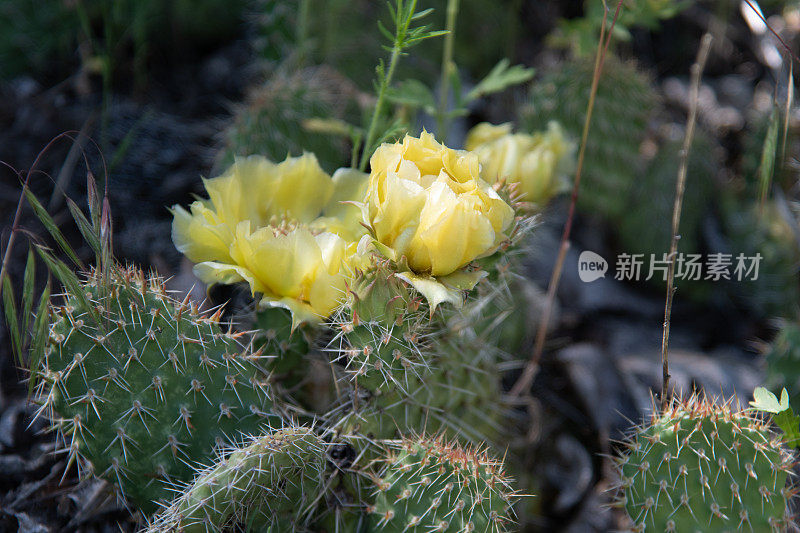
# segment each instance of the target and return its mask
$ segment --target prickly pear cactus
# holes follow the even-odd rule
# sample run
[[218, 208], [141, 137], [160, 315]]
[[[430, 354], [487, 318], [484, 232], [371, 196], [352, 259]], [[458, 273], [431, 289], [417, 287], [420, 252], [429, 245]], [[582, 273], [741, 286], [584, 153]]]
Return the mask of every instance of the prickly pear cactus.
[[395, 276], [387, 264], [378, 262], [373, 269], [364, 273], [355, 282], [350, 294], [350, 302], [338, 311], [334, 324], [339, 333], [332, 342], [332, 347], [344, 356], [343, 363], [351, 380], [355, 385], [372, 390], [402, 386], [412, 376], [424, 371], [427, 364], [425, 360], [427, 326], [429, 321], [424, 315], [419, 298], [415, 298], [402, 280]]
[[783, 324], [778, 334], [772, 343], [766, 355], [767, 386], [774, 390], [780, 390], [785, 387], [790, 394], [790, 403], [795, 412], [800, 411], [800, 325], [796, 322], [788, 322]]
[[621, 501], [635, 525], [634, 531], [684, 532], [779, 531], [786, 523], [787, 503], [794, 491], [786, 485], [792, 462], [788, 453], [770, 432], [769, 425], [745, 413], [732, 411], [728, 404], [720, 405], [693, 397], [687, 402], [675, 401], [664, 414], [658, 416], [649, 424], [636, 430], [628, 451], [620, 460]]
[[375, 481], [375, 503], [368, 508], [378, 529], [387, 532], [467, 532], [472, 531], [499, 532], [510, 531], [514, 524], [511, 506], [515, 497], [503, 469], [502, 462], [491, 459], [486, 452], [479, 449], [465, 449], [456, 444], [448, 444], [443, 439], [409, 438], [395, 443], [389, 452], [380, 475]]
[[155, 508], [154, 502], [169, 496], [167, 485], [190, 480], [194, 472], [193, 465], [212, 459], [215, 448], [242, 432], [257, 432], [264, 423], [275, 420], [270, 389], [259, 364], [261, 355], [242, 348], [236, 334], [223, 332], [215, 318], [201, 315], [193, 305], [177, 302], [167, 295], [162, 280], [132, 269], [115, 271], [105, 278], [95, 271], [81, 284], [79, 295], [67, 292], [63, 305], [51, 307], [50, 343], [40, 368], [39, 401], [43, 404], [39, 413], [47, 416], [68, 450], [71, 462], [77, 459], [96, 474], [115, 484], [124, 498], [147, 513]]
[[490, 440], [500, 433], [502, 406], [498, 405], [501, 392], [494, 349], [477, 338], [470, 328], [448, 329], [440, 315], [430, 316], [429, 309], [419, 294], [407, 286], [385, 265], [379, 264], [355, 283], [350, 300], [333, 321], [338, 333], [331, 344], [331, 350], [341, 355], [339, 361], [346, 371], [339, 384], [348, 392], [346, 403], [333, 412], [334, 423], [348, 432], [357, 431], [372, 438], [393, 439], [423, 428], [432, 433], [443, 431], [452, 436], [459, 435], [476, 442]]
[[250, 438], [242, 445], [225, 451], [214, 464], [198, 473], [194, 479], [171, 504], [157, 515], [147, 531], [153, 533], [180, 531], [185, 533], [232, 530], [238, 525], [250, 531], [291, 532], [302, 531], [325, 486], [326, 445], [312, 430], [305, 428], [287, 428]]
[[220, 166], [227, 166], [233, 163], [235, 157], [257, 154], [275, 161], [282, 161], [287, 155], [298, 156], [306, 152], [313, 152], [325, 170], [331, 172], [349, 162], [349, 149], [345, 139], [316, 131], [308, 121], [312, 119], [323, 119], [356, 120], [359, 114], [356, 98], [358, 91], [349, 80], [329, 67], [323, 66], [305, 69], [291, 74], [278, 72], [267, 82], [251, 91], [244, 106], [236, 114], [233, 123], [226, 133], [226, 146], [220, 157]]
[[[584, 171], [578, 205], [582, 210], [613, 220], [620, 218], [629, 208], [626, 198], [641, 169], [640, 146], [645, 137], [648, 123], [654, 110], [659, 104], [649, 78], [632, 63], [622, 61], [609, 54], [606, 59], [595, 99], [589, 142], [586, 149]], [[572, 138], [580, 140], [592, 82], [594, 66], [593, 60], [579, 58], [559, 64], [557, 69], [550, 71], [532, 85], [530, 97], [531, 109], [522, 117], [524, 128], [530, 132], [544, 130], [550, 121], [558, 121]]]

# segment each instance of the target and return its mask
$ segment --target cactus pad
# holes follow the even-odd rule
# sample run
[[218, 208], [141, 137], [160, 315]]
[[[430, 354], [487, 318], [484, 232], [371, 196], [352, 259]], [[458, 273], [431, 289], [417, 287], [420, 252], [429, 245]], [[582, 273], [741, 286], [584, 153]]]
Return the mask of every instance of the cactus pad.
[[377, 521], [377, 528], [388, 533], [435, 531], [442, 532], [508, 532], [513, 525], [511, 506], [515, 496], [504, 473], [502, 462], [492, 460], [485, 451], [462, 448], [455, 444], [449, 444], [440, 439], [415, 438], [398, 441], [387, 457], [381, 474], [375, 482], [376, 488], [375, 504], [368, 509]]
[[792, 460], [785, 449], [770, 432], [767, 424], [745, 413], [732, 411], [729, 404], [721, 405], [694, 397], [686, 402], [676, 401], [650, 424], [637, 429], [627, 454], [620, 461], [622, 502], [635, 525], [633, 531], [685, 532], [762, 531], [781, 530], [793, 490], [786, 485]]
[[326, 446], [314, 432], [305, 428], [289, 428], [251, 438], [243, 445], [229, 450], [221, 456], [217, 462], [199, 473], [194, 480], [170, 506], [159, 513], [148, 531], [162, 533], [169, 531], [180, 531], [185, 533], [218, 531], [240, 524], [251, 530], [277, 532], [289, 532], [300, 531], [307, 520], [307, 508], [314, 505], [325, 484], [323, 477], [326, 469]]
[[50, 345], [43, 359], [38, 395], [42, 405], [40, 413], [48, 416], [64, 443], [71, 458], [115, 484], [124, 498], [146, 512], [155, 508], [153, 502], [167, 496], [167, 484], [191, 480], [195, 464], [213, 458], [214, 448], [243, 432], [256, 432], [266, 421], [274, 420], [269, 387], [259, 367], [260, 354], [244, 350], [233, 333], [223, 333], [215, 319], [200, 315], [194, 305], [177, 302], [167, 295], [162, 280], [133, 270], [120, 270], [103, 279], [100, 274], [90, 274], [80, 287], [81, 294], [66, 293], [64, 305], [51, 307]]

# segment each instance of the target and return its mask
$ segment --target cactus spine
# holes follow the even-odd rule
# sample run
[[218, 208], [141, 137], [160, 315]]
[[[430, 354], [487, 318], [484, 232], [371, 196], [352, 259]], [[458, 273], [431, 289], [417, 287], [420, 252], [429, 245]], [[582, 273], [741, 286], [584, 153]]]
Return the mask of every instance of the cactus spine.
[[276, 532], [292, 532], [302, 530], [307, 519], [306, 509], [316, 503], [325, 483], [324, 476], [326, 465], [326, 445], [312, 430], [305, 428], [288, 428], [249, 438], [243, 445], [229, 450], [213, 465], [201, 471], [172, 504], [158, 514], [148, 530], [152, 533], [179, 531], [187, 533], [220, 531], [238, 524], [252, 530]]
[[116, 485], [124, 498], [147, 513], [155, 507], [153, 502], [168, 496], [167, 484], [191, 480], [196, 462], [211, 459], [215, 448], [241, 432], [255, 432], [272, 417], [273, 402], [265, 374], [259, 369], [260, 354], [243, 349], [234, 333], [222, 333], [215, 317], [201, 316], [194, 306], [176, 302], [167, 295], [162, 280], [132, 269], [115, 269], [106, 277], [97, 272], [88, 275], [77, 293], [67, 292], [63, 305], [51, 307], [50, 345], [43, 357], [37, 394], [42, 406], [39, 413], [48, 416], [71, 457]]
[[384, 460], [383, 469], [375, 481], [375, 504], [368, 509], [380, 530], [388, 533], [413, 531], [466, 532], [474, 531], [499, 532], [508, 531], [511, 523], [511, 505], [514, 499], [514, 494], [503, 471], [502, 463], [491, 459], [486, 452], [479, 449], [465, 449], [455, 444], [450, 444], [441, 439], [409, 438], [394, 443]]
[[792, 462], [788, 452], [771, 433], [767, 424], [745, 413], [733, 411], [729, 404], [719, 405], [711, 401], [693, 397], [686, 402], [674, 401], [664, 413], [655, 417], [651, 423], [636, 430], [626, 455], [619, 459], [622, 496], [620, 500], [634, 523], [634, 532], [647, 530], [671, 532], [778, 531], [786, 524], [787, 501], [794, 493], [786, 484]]

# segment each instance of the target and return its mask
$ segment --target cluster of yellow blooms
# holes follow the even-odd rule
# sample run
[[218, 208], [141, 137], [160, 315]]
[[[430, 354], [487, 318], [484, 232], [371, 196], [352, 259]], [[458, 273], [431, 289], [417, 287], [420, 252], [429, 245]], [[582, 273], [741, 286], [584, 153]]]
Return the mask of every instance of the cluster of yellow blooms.
[[547, 131], [533, 134], [513, 134], [511, 124], [494, 125], [487, 123], [478, 124], [469, 133], [466, 140], [465, 148], [477, 154], [482, 166], [481, 177], [489, 183], [501, 181], [518, 184], [517, 192], [522, 200], [539, 205], [544, 205], [561, 190], [564, 184], [560, 179], [567, 173], [576, 146], [567, 140], [560, 126], [554, 122], [550, 122]]
[[[313, 154], [291, 157], [277, 165], [258, 155], [240, 159], [220, 177], [203, 181], [209, 198], [193, 202], [188, 210], [174, 206], [173, 239], [178, 249], [196, 264], [195, 274], [207, 284], [246, 281], [254, 294], [261, 294], [261, 305], [289, 308], [295, 321], [316, 323], [330, 315], [342, 300], [348, 283], [357, 270], [369, 265], [369, 254], [376, 250], [410, 270], [399, 273], [430, 299], [433, 307], [448, 298], [448, 293], [465, 287], [463, 268], [475, 260], [493, 253], [506, 238], [516, 213], [489, 184], [500, 178], [513, 179], [518, 168], [527, 169], [528, 163], [510, 164], [511, 151], [506, 147], [492, 155], [491, 143], [503, 143], [503, 136], [486, 135], [490, 126], [482, 125], [470, 134], [470, 145], [476, 144], [476, 152], [453, 150], [437, 142], [432, 135], [424, 131], [419, 138], [408, 136], [401, 142], [379, 146], [370, 161], [371, 175], [352, 169], [340, 169], [331, 177], [322, 170]], [[471, 287], [480, 276], [467, 276]]]

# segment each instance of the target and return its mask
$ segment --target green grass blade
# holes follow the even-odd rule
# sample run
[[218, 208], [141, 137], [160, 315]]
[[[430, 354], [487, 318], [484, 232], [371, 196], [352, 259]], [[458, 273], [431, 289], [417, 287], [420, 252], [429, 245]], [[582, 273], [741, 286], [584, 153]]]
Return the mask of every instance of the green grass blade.
[[22, 326], [21, 331], [26, 334], [29, 330], [30, 320], [34, 298], [35, 284], [35, 255], [32, 249], [29, 249], [23, 281], [22, 304]]
[[770, 116], [768, 130], [764, 142], [759, 173], [760, 204], [763, 207], [765, 201], [772, 182], [777, 149], [777, 142], [779, 122], [779, 116], [777, 108], [774, 107]]
[[19, 327], [18, 314], [13, 289], [9, 275], [5, 274], [2, 280], [3, 288], [3, 305], [7, 328], [11, 337], [13, 351], [21, 365], [22, 360], [21, 339], [21, 335]]
[[76, 274], [69, 269], [66, 264], [56, 258], [43, 247], [38, 246], [37, 251], [47, 266], [49, 270], [64, 286], [65, 290], [79, 301], [80, 305], [86, 308], [96, 323], [100, 325], [100, 317], [96, 309], [87, 299]]
[[793, 63], [789, 62], [790, 70], [788, 79], [786, 99], [784, 109], [784, 119], [782, 133], [782, 139], [780, 156], [781, 166], [785, 164], [786, 159], [785, 154], [786, 146], [788, 138], [789, 122], [790, 119], [793, 101], [794, 86], [793, 75]]
[[29, 203], [33, 209], [35, 214], [51, 235], [65, 254], [80, 268], [84, 268], [82, 263], [61, 232], [53, 219], [31, 191], [26, 188], [25, 193]]
[[28, 385], [28, 397], [31, 397], [35, 383], [39, 367], [44, 356], [47, 341], [49, 337], [49, 321], [50, 287], [49, 281], [40, 298], [34, 322], [33, 335], [33, 341], [30, 353], [30, 373]]
[[67, 205], [84, 239], [98, 256], [101, 252], [101, 248], [99, 235], [95, 231], [92, 225], [81, 211], [77, 204], [67, 197]]

